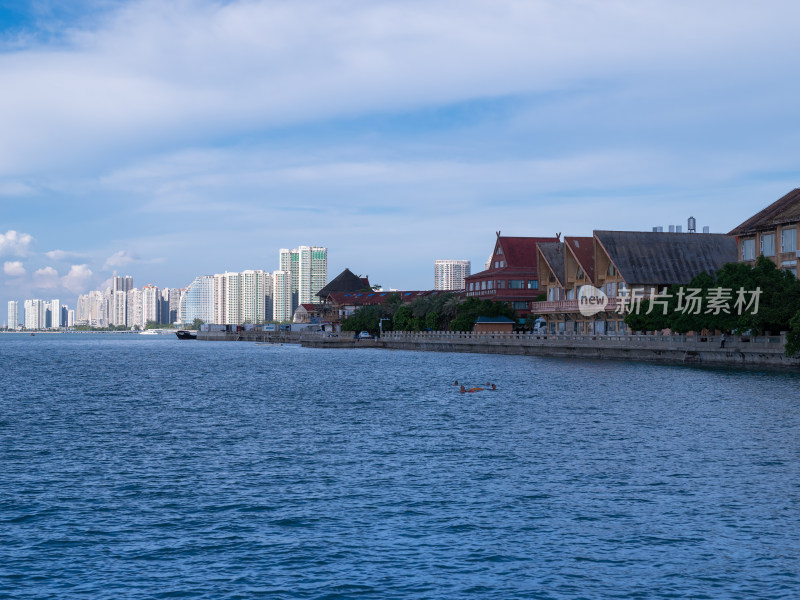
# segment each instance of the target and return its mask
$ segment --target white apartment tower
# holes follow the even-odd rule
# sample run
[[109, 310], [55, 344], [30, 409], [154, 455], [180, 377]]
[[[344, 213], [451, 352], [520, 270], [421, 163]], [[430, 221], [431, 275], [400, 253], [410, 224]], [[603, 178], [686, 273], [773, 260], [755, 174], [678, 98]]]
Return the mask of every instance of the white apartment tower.
[[273, 310], [272, 317], [274, 321], [283, 322], [291, 321], [293, 316], [292, 301], [291, 278], [291, 274], [282, 270], [277, 270], [272, 275], [272, 298]]
[[8, 318], [7, 325], [10, 330], [15, 330], [19, 324], [19, 301], [8, 301]]
[[288, 274], [291, 293], [292, 314], [299, 304], [319, 302], [316, 295], [327, 283], [327, 248], [319, 247], [301, 246], [294, 250], [283, 249], [279, 251], [280, 270]]
[[144, 318], [143, 295], [142, 289], [134, 288], [126, 292], [127, 304], [127, 318], [126, 327], [131, 328], [137, 327], [144, 330], [145, 324]]
[[54, 299], [49, 303], [51, 316], [50, 323], [50, 327], [54, 329], [60, 328], [62, 326], [61, 319], [61, 304], [59, 299]]
[[242, 323], [251, 323], [255, 324], [262, 323], [272, 318], [271, 303], [272, 289], [270, 273], [261, 270], [246, 270], [239, 274], [240, 289], [239, 312]]
[[467, 260], [435, 260], [434, 287], [435, 290], [461, 290], [465, 289], [465, 278], [471, 274], [471, 263]]
[[45, 302], [40, 299], [31, 299], [24, 302], [25, 320], [25, 328], [31, 330], [44, 329], [46, 316], [45, 309]]
[[151, 284], [143, 287], [142, 290], [142, 318], [144, 326], [146, 327], [147, 323], [150, 322], [160, 323], [159, 315], [160, 297], [159, 288]]

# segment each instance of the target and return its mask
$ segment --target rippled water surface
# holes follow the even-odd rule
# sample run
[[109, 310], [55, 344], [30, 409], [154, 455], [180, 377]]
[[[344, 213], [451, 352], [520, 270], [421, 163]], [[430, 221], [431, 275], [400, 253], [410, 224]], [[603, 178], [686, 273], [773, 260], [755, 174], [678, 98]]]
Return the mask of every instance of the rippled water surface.
[[[799, 598], [800, 587], [800, 375], [523, 357], [354, 350], [331, 351], [237, 343], [184, 342], [156, 336], [0, 334], [0, 598], [494, 598]], [[494, 382], [499, 390], [459, 395], [454, 380], [471, 385]]]

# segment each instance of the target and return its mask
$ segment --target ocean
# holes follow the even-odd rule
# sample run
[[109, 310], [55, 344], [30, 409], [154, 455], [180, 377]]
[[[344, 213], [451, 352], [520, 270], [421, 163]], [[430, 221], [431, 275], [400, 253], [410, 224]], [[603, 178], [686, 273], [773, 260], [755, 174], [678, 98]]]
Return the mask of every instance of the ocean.
[[[375, 350], [319, 350], [290, 345], [184, 341], [171, 337], [101, 334], [2, 334], [0, 342], [0, 599], [294, 598], [298, 599], [723, 598], [799, 598], [800, 582], [800, 374], [529, 357]], [[494, 383], [498, 390], [461, 394], [455, 381], [474, 388]]]

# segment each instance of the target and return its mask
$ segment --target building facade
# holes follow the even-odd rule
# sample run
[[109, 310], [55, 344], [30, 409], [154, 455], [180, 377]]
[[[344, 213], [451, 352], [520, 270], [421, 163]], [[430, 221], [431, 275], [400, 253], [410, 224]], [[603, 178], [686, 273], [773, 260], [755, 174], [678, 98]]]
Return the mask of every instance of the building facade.
[[531, 305], [540, 296], [537, 252], [537, 244], [560, 242], [559, 237], [506, 237], [497, 232], [495, 246], [487, 269], [465, 278], [466, 296], [508, 303], [522, 319], [531, 313]]
[[288, 278], [291, 297], [291, 314], [301, 304], [312, 303], [316, 301], [318, 292], [324, 288], [327, 283], [327, 248], [314, 246], [301, 246], [296, 249], [280, 249], [279, 254], [279, 270], [288, 274]]
[[800, 259], [799, 233], [800, 229], [800, 187], [790, 192], [732, 230], [729, 235], [735, 236], [737, 243], [738, 261], [753, 264], [759, 255], [763, 255], [770, 259], [780, 268], [790, 272], [798, 278], [798, 259]]
[[465, 289], [465, 278], [471, 275], [471, 263], [467, 260], [436, 260], [434, 267], [434, 289], [442, 291], [459, 291]]
[[17, 328], [19, 324], [19, 301], [8, 301], [7, 326], [11, 331]]
[[199, 319], [206, 323], [214, 323], [214, 276], [211, 275], [197, 276], [181, 296], [179, 311], [179, 322], [186, 324], [191, 324], [195, 319]]

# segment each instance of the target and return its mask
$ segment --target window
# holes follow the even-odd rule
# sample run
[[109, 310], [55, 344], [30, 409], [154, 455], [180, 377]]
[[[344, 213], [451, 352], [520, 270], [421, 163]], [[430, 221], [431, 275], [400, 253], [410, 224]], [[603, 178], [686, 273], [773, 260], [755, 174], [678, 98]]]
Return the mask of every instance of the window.
[[528, 302], [524, 301], [513, 301], [511, 304], [513, 309], [518, 310], [527, 310], [528, 308]]
[[610, 263], [608, 268], [607, 271], [607, 275], [610, 276], [615, 276], [616, 274], [616, 270], [613, 264]]
[[498, 262], [500, 261], [495, 261], [494, 263], [494, 267], [495, 269], [499, 268], [500, 263]]
[[524, 289], [524, 280], [509, 280], [508, 285], [509, 289]]
[[499, 280], [496, 282], [498, 290], [499, 289], [505, 289], [505, 280]]
[[795, 252], [797, 249], [797, 229], [784, 229], [781, 234], [781, 252]]
[[503, 254], [502, 247], [499, 245], [498, 245], [496, 250], [496, 254], [498, 255], [502, 255]]
[[487, 282], [487, 289], [491, 290], [492, 288], [493, 290], [494, 281], [491, 280]]
[[474, 291], [474, 284], [475, 283], [471, 282], [469, 284], [469, 289], [470, 291]]
[[572, 288], [566, 291], [566, 298], [567, 300], [571, 300], [575, 299], [575, 292], [574, 288]]
[[539, 284], [538, 280], [528, 280], [528, 289], [537, 289], [539, 288]]
[[769, 257], [775, 255], [775, 236], [774, 232], [769, 234], [761, 234], [761, 242], [760, 246], [761, 254]]
[[486, 288], [486, 281], [481, 281], [481, 290], [485, 290]]
[[755, 239], [746, 239], [742, 241], [742, 260], [744, 261], [755, 260]]
[[576, 279], [584, 279], [585, 276], [582, 268], [578, 267], [576, 275]]

